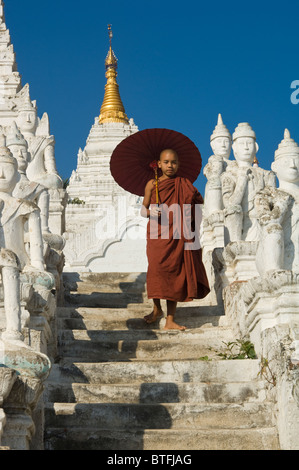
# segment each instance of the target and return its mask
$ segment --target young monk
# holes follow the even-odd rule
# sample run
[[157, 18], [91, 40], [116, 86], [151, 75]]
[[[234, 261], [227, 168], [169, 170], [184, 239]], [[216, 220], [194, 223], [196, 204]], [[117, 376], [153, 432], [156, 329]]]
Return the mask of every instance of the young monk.
[[[177, 153], [171, 149], [165, 149], [161, 153], [158, 165], [162, 172], [162, 176], [158, 180], [159, 205], [163, 204], [170, 208], [175, 207], [181, 214], [175, 214], [175, 210], [168, 213], [167, 225], [163, 216], [164, 207], [160, 208], [156, 205], [156, 188], [155, 179], [150, 180], [146, 185], [141, 215], [150, 218], [147, 229], [147, 253], [148, 261], [147, 284], [148, 298], [153, 299], [153, 312], [143, 318], [147, 324], [153, 323], [163, 315], [160, 299], [166, 300], [167, 306], [167, 315], [164, 329], [173, 329], [186, 330], [185, 326], [178, 325], [175, 321], [176, 303], [190, 301], [196, 298], [204, 298], [209, 292], [208, 281], [201, 257], [201, 250], [198, 245], [195, 249], [186, 249], [186, 245], [194, 240], [186, 240], [183, 228], [184, 204], [191, 208], [193, 227], [194, 232], [194, 223], [195, 205], [204, 203], [201, 195], [188, 179], [176, 176], [179, 166], [179, 159]], [[158, 236], [153, 236], [152, 227], [152, 217], [156, 220], [156, 231]], [[199, 227], [195, 227], [198, 233]]]

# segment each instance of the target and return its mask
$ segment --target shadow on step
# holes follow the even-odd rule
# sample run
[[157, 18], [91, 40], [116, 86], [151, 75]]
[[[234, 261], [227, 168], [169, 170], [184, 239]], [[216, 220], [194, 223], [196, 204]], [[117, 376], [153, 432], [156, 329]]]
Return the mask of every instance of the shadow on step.
[[142, 450], [146, 447], [145, 436], [147, 430], [169, 430], [175, 425], [174, 421], [179, 417], [172, 416], [168, 404], [179, 402], [177, 385], [173, 383], [143, 383], [138, 386], [121, 385], [99, 386], [97, 393], [99, 401], [95, 402], [95, 390], [89, 391], [92, 402], [88, 402], [88, 394], [84, 395], [85, 403], [76, 403], [77, 397], [73, 396], [74, 407], [53, 406], [47, 409], [46, 442], [46, 449], [55, 450]]
[[[60, 333], [58, 343], [60, 357], [71, 358], [75, 361], [96, 363], [99, 362], [131, 361], [137, 358], [145, 358], [149, 354], [159, 354], [159, 343], [155, 341], [159, 338], [153, 330], [137, 330], [135, 333], [130, 330], [104, 330], [85, 331], [83, 330], [76, 332], [66, 330]], [[140, 341], [143, 345], [140, 351]]]
[[[223, 314], [219, 315], [219, 310], [218, 306], [203, 306], [205, 307], [188, 305], [178, 304], [175, 317], [177, 322], [182, 325], [185, 325], [187, 329], [192, 329], [199, 328], [203, 326], [219, 326], [221, 319], [224, 315]], [[142, 315], [140, 312], [140, 317], [129, 318], [126, 322], [126, 327], [133, 330], [144, 329], [159, 329], [164, 324], [166, 315], [165, 316], [166, 309], [166, 305], [164, 309], [162, 306], [164, 313], [164, 319], [157, 320], [155, 323], [147, 324], [144, 320]], [[148, 314], [153, 309], [149, 309], [149, 312], [143, 314]]]
[[146, 273], [135, 274], [107, 273], [64, 273], [63, 278], [65, 293], [64, 298], [66, 306], [79, 305], [83, 307], [114, 308], [124, 308], [131, 304], [139, 304], [144, 302], [144, 295], [146, 288]]

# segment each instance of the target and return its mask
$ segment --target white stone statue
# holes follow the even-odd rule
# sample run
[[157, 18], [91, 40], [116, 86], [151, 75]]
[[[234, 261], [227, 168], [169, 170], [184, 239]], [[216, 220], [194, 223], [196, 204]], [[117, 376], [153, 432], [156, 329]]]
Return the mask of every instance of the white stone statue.
[[17, 120], [18, 127], [28, 143], [28, 149], [31, 159], [27, 169], [27, 176], [29, 180], [40, 184], [49, 189], [57, 189], [63, 187], [63, 182], [57, 172], [55, 160], [55, 141], [54, 136], [49, 136], [49, 126], [48, 115], [45, 113], [40, 121], [37, 116], [37, 109], [33, 102], [31, 102], [28, 91], [22, 104], [19, 109]]
[[47, 189], [41, 184], [29, 180], [26, 174], [28, 163], [30, 157], [28, 153], [28, 145], [23, 135], [22, 135], [15, 122], [12, 125], [8, 130], [6, 140], [6, 145], [10, 150], [17, 161], [18, 165], [18, 171], [20, 176], [13, 192], [13, 197], [20, 198], [32, 201], [36, 203], [40, 209], [41, 227], [43, 234], [49, 233], [48, 218], [49, 220], [49, 194]]
[[[4, 293], [4, 306], [6, 318], [6, 331], [2, 334], [2, 338], [6, 340], [21, 340], [21, 334], [20, 287], [20, 271], [42, 272], [45, 270], [43, 260], [43, 243], [40, 225], [39, 209], [34, 203], [11, 196], [18, 179], [17, 161], [5, 145], [5, 138], [1, 135], [0, 150], [0, 258], [0, 264]], [[25, 224], [28, 224], [28, 232], [25, 228]]]
[[259, 238], [259, 227], [254, 204], [255, 195], [266, 186], [275, 187], [275, 176], [273, 172], [261, 169], [254, 164], [258, 150], [258, 146], [255, 133], [248, 123], [240, 123], [235, 130], [233, 137], [233, 149], [235, 160], [229, 164], [221, 175], [222, 193], [224, 208], [225, 226], [226, 230], [225, 237], [225, 243], [242, 240], [249, 241], [257, 241]]
[[221, 181], [220, 176], [225, 170], [229, 162], [229, 158], [231, 150], [232, 142], [231, 134], [223, 123], [221, 114], [219, 114], [217, 124], [210, 138], [210, 143], [213, 153], [203, 171], [208, 181], [207, 182], [205, 190], [205, 204], [204, 209], [206, 217], [215, 212], [223, 209], [222, 193], [221, 188]]
[[257, 255], [257, 267], [261, 275], [268, 271], [281, 269], [299, 272], [299, 159], [299, 148], [296, 142], [291, 138], [288, 130], [286, 129], [284, 134], [284, 138], [275, 153], [275, 158], [272, 164], [272, 170], [276, 173], [279, 183], [279, 188], [266, 188], [258, 194], [255, 199], [256, 208], [259, 218], [261, 229], [261, 240], [259, 244]]

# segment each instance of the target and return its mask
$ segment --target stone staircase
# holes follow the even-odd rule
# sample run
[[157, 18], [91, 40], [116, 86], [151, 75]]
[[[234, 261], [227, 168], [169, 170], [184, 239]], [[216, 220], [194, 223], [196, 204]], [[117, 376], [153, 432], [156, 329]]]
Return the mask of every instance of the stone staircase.
[[143, 316], [151, 311], [151, 303], [145, 297], [145, 274], [96, 274], [88, 273], [80, 275], [65, 274], [65, 284], [70, 291], [66, 296], [66, 306], [58, 310], [59, 357], [54, 365], [46, 385], [45, 396], [46, 403], [45, 416], [45, 450], [207, 450], [280, 449], [272, 411], [273, 405], [265, 400], [264, 382], [259, 379], [259, 360], [223, 360], [216, 354], [224, 349], [224, 343], [235, 340], [224, 316], [217, 309], [198, 301], [178, 306], [177, 321], [188, 326], [185, 332], [163, 330], [163, 320], [153, 326], [144, 324]]

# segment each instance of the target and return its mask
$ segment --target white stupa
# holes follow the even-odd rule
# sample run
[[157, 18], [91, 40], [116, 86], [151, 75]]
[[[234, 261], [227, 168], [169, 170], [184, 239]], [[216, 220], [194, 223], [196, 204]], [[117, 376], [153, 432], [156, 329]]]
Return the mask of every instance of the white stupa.
[[110, 171], [110, 158], [115, 147], [125, 138], [139, 130], [132, 119], [128, 119], [119, 93], [119, 88], [116, 80], [117, 74], [117, 60], [111, 47], [112, 32], [109, 25], [110, 46], [105, 62], [107, 83], [105, 87], [105, 93], [99, 117], [96, 117], [90, 132], [84, 149], [79, 148], [77, 167], [72, 173], [67, 190], [69, 200], [66, 211], [66, 244], [64, 249], [65, 259], [65, 272], [143, 272], [147, 270], [146, 249], [146, 241], [145, 237], [147, 220], [140, 216], [141, 199], [123, 190], [114, 180]]

